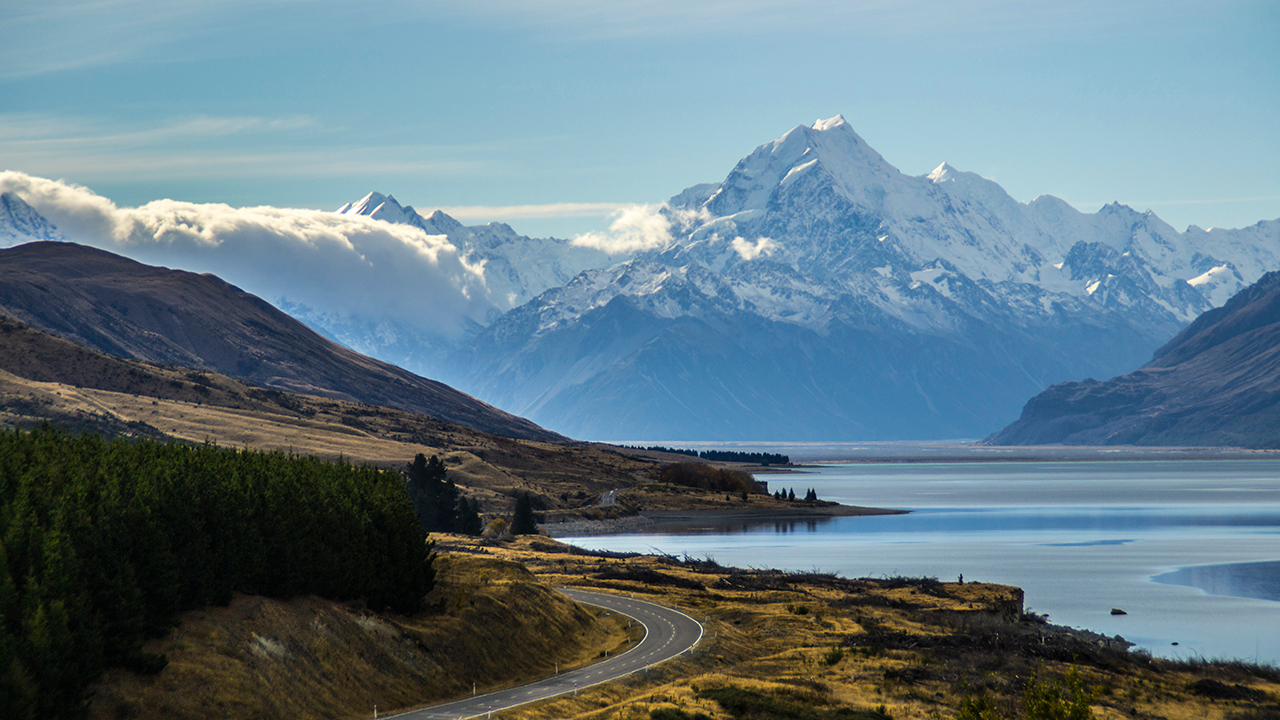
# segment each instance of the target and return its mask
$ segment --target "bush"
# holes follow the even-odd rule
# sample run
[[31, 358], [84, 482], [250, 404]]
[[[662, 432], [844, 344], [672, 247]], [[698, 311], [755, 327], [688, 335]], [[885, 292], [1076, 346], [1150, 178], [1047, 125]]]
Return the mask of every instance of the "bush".
[[748, 472], [722, 469], [701, 463], [673, 463], [662, 468], [659, 473], [658, 480], [665, 483], [700, 489], [739, 494], [762, 494], [763, 492]]
[[712, 720], [712, 717], [700, 712], [691, 714], [681, 709], [673, 707], [667, 707], [650, 710], [650, 716], [651, 720]]
[[1064, 677], [1059, 680], [1048, 680], [1043, 677], [1043, 668], [1033, 676], [1024, 692], [1023, 704], [1027, 720], [1090, 720], [1094, 718], [1090, 705], [1096, 698], [1096, 693], [1086, 689], [1076, 667], [1072, 667]]
[[[1024, 720], [1092, 720], [1094, 716], [1089, 705], [1097, 699], [1097, 691], [1086, 689], [1077, 667], [1073, 667], [1061, 679], [1049, 679], [1044, 677], [1044, 670], [1042, 666], [1030, 679], [1023, 693]], [[984, 696], [964, 698], [958, 708], [956, 720], [1007, 720], [994, 699]]]

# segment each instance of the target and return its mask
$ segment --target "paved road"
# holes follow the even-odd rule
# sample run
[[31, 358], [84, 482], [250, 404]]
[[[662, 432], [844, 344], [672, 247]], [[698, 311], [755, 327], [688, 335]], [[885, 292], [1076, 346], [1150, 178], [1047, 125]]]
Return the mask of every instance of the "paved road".
[[615, 679], [673, 658], [694, 647], [702, 637], [703, 627], [691, 617], [675, 609], [628, 597], [560, 587], [561, 592], [578, 602], [597, 606], [629, 617], [643, 626], [646, 632], [642, 641], [621, 655], [569, 672], [562, 673], [535, 683], [398, 714], [395, 720], [452, 720], [475, 717], [567, 693]]

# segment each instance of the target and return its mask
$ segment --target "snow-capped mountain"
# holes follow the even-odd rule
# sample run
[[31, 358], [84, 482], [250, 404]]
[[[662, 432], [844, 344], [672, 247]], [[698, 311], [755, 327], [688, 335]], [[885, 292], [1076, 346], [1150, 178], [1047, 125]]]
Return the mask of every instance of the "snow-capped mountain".
[[[445, 236], [469, 264], [482, 268], [491, 306], [487, 321], [492, 322], [505, 312], [524, 303], [548, 289], [564, 285], [585, 269], [606, 266], [628, 258], [612, 257], [597, 250], [576, 246], [567, 240], [552, 238], [532, 238], [518, 234], [507, 224], [495, 222], [479, 226], [466, 226], [444, 212], [437, 210], [424, 217], [411, 206], [403, 206], [392, 196], [372, 191], [359, 201], [342, 205], [336, 213], [367, 216], [382, 221], [409, 225], [420, 229], [429, 235]], [[369, 317], [337, 312], [320, 312], [285, 298], [277, 298], [276, 304], [326, 336], [356, 350], [433, 377], [450, 376], [451, 370], [443, 356], [452, 349], [439, 338], [424, 334], [421, 329], [405, 322], [379, 317]], [[473, 336], [484, 328], [476, 324], [469, 333]]]
[[56, 227], [41, 215], [16, 194], [11, 192], [0, 193], [0, 248], [35, 241], [66, 241], [65, 237], [58, 231]]
[[743, 158], [721, 183], [694, 186], [672, 198], [662, 211], [673, 229], [669, 243], [612, 267], [602, 262], [498, 318], [451, 359], [455, 382], [493, 403], [575, 437], [626, 439], [840, 439], [976, 437], [1015, 419], [1024, 400], [1054, 382], [1088, 376], [1108, 377], [1140, 364], [1189, 321], [1280, 264], [1280, 220], [1240, 230], [1176, 231], [1153, 215], [1115, 204], [1089, 215], [1047, 195], [1021, 204], [988, 179], [943, 164], [925, 176], [904, 175], [864, 142], [840, 116], [795, 129]]
[[465, 226], [439, 209], [425, 218], [411, 207], [401, 206], [393, 197], [374, 192], [355, 203], [349, 203], [336, 210], [340, 214], [363, 215], [390, 222], [412, 225], [432, 235], [445, 235], [467, 260], [483, 267], [486, 284], [498, 314], [524, 303], [547, 289], [564, 285], [583, 270], [606, 266], [628, 258], [608, 255], [598, 250], [574, 245], [570, 241], [556, 238], [531, 238], [518, 234], [508, 225], [498, 222], [477, 226]]

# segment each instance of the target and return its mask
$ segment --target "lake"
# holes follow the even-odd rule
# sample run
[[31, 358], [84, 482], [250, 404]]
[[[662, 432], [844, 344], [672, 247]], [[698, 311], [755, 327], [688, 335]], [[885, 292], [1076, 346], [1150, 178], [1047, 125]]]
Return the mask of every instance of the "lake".
[[[1051, 622], [1122, 636], [1158, 656], [1246, 659], [1280, 664], [1280, 459], [1222, 459], [1165, 461], [973, 462], [824, 464], [801, 473], [757, 476], [773, 489], [793, 488], [798, 496], [813, 487], [822, 499], [850, 504], [911, 510], [910, 514], [727, 526], [712, 524], [650, 527], [640, 534], [562, 539], [586, 548], [710, 557], [724, 565], [832, 572], [848, 577], [928, 576], [1012, 584], [1025, 589], [1027, 610], [1049, 614]], [[1122, 608], [1127, 615], [1111, 615], [1111, 608]]]

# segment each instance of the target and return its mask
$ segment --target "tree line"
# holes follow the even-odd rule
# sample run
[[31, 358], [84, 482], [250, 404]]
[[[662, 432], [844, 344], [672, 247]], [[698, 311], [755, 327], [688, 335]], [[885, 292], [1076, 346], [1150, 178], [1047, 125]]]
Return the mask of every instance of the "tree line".
[[789, 455], [775, 453], [716, 450], [699, 451], [692, 449], [676, 448], [657, 445], [645, 447], [622, 445], [626, 448], [685, 455], [715, 462], [737, 462], [764, 465], [790, 465]]
[[341, 601], [362, 599], [372, 608], [408, 612], [418, 609], [434, 580], [430, 551], [399, 473], [290, 455], [146, 441], [106, 440], [93, 435], [73, 436], [48, 429], [0, 432], [0, 718], [74, 718], [84, 713], [87, 686], [109, 665], [157, 673], [168, 660], [142, 651], [144, 640], [168, 633], [183, 610], [229, 602], [236, 591], [284, 598], [307, 593]]

